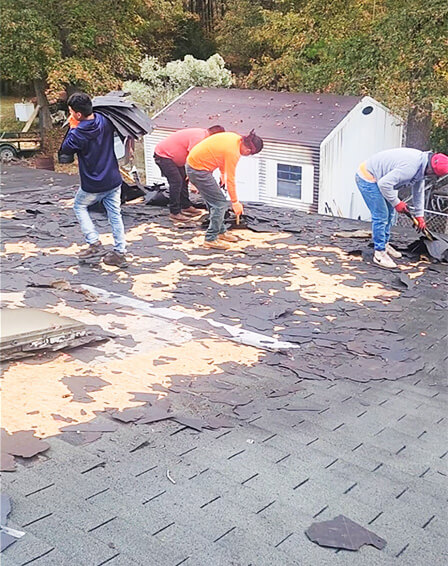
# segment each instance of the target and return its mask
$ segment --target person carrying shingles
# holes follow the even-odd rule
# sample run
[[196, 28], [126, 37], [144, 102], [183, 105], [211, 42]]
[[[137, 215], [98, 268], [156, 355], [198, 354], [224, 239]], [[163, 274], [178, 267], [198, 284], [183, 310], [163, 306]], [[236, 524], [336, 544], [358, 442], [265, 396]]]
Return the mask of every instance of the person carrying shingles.
[[424, 217], [424, 201], [425, 177], [440, 177], [448, 174], [448, 156], [441, 153], [424, 152], [416, 149], [408, 148], [397, 148], [379, 152], [368, 159], [360, 165], [355, 179], [362, 196], [371, 213], [372, 219], [372, 232], [374, 247], [374, 263], [383, 268], [392, 269], [398, 266], [392, 258], [398, 259], [403, 255], [393, 248], [389, 242], [391, 228], [396, 212], [410, 214], [407, 204], [398, 198], [398, 189], [405, 186], [411, 186], [414, 214], [418, 223], [417, 228], [420, 232], [426, 228], [426, 223]]
[[187, 128], [174, 132], [157, 144], [154, 151], [154, 160], [158, 166], [163, 176], [167, 178], [169, 186], [169, 204], [170, 212], [169, 217], [175, 223], [189, 221], [193, 217], [201, 214], [201, 210], [194, 207], [189, 198], [188, 185], [188, 181], [185, 170], [185, 164], [187, 156], [191, 149], [198, 143], [207, 137], [225, 131], [223, 127], [219, 125], [215, 125], [206, 129], [202, 128]]
[[[76, 194], [73, 208], [88, 247], [79, 253], [79, 260], [86, 263], [102, 261], [109, 266], [127, 267], [125, 232], [121, 212], [121, 187], [122, 181], [116, 156], [114, 150], [114, 128], [109, 119], [93, 111], [91, 98], [86, 93], [73, 93], [67, 101], [70, 114], [69, 123], [71, 128], [61, 144], [60, 153], [67, 155], [77, 154], [81, 184]], [[100, 240], [98, 232], [90, 216], [88, 207], [98, 202], [102, 202], [106, 210], [114, 241], [114, 249], [107, 253]]]
[[[224, 187], [226, 188], [231, 201], [233, 211], [237, 216], [243, 214], [243, 207], [238, 198], [235, 183], [235, 170], [241, 156], [255, 155], [263, 149], [263, 140], [252, 130], [246, 137], [233, 132], [218, 133], [205, 139], [192, 148], [187, 158], [186, 171], [191, 182], [196, 187], [206, 203], [209, 211], [210, 217], [209, 225], [205, 236], [204, 247], [225, 250], [230, 248], [229, 242], [237, 241], [236, 237], [226, 232], [224, 220], [229, 204]], [[220, 170], [221, 180], [220, 187], [212, 174], [216, 169]]]

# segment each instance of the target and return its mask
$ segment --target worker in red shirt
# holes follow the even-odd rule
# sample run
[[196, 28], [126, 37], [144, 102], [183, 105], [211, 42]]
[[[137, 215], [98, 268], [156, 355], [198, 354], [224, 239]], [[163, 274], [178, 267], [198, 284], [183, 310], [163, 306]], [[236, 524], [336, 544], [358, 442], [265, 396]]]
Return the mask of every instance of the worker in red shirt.
[[[263, 147], [263, 140], [252, 130], [246, 137], [232, 132], [219, 133], [200, 142], [192, 148], [187, 158], [186, 171], [189, 178], [206, 202], [210, 215], [210, 222], [206, 233], [204, 248], [229, 249], [229, 242], [237, 242], [237, 237], [226, 233], [224, 220], [225, 214], [229, 207], [229, 203], [223, 187], [227, 189], [232, 205], [232, 209], [236, 215], [242, 215], [243, 207], [238, 198], [235, 183], [235, 170], [241, 156], [247, 156], [259, 153]], [[221, 171], [221, 186], [218, 185], [212, 173], [217, 169]]]
[[154, 159], [160, 169], [163, 176], [167, 178], [169, 186], [170, 204], [170, 219], [175, 222], [183, 222], [191, 220], [191, 218], [200, 214], [201, 210], [194, 207], [189, 199], [188, 186], [188, 182], [185, 169], [186, 158], [192, 148], [198, 143], [207, 137], [226, 130], [220, 125], [214, 125], [207, 129], [199, 128], [189, 128], [177, 131], [158, 143], [155, 148]]

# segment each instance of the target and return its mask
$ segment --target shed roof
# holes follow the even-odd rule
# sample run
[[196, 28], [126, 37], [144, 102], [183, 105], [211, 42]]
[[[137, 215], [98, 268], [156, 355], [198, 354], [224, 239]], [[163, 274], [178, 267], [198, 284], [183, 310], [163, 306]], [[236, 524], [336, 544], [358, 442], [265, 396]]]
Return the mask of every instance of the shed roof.
[[281, 141], [286, 143], [313, 146], [318, 146], [357, 104], [363, 97], [326, 94], [314, 94], [287, 92], [277, 92], [261, 90], [214, 88], [193, 87], [160, 112], [155, 118], [156, 128], [175, 130], [190, 127], [206, 127], [216, 124], [220, 124], [230, 131], [246, 134], [253, 128], [266, 141]]

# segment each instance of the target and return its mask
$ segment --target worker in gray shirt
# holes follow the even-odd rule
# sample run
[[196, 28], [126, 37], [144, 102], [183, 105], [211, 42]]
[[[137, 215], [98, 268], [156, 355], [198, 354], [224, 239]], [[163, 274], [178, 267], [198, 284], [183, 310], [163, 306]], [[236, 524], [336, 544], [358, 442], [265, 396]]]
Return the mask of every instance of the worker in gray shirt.
[[426, 227], [424, 216], [424, 200], [425, 176], [442, 176], [448, 174], [448, 156], [441, 153], [424, 152], [416, 149], [406, 148], [398, 148], [383, 151], [374, 155], [360, 165], [356, 177], [356, 182], [366, 204], [371, 212], [372, 220], [372, 232], [374, 247], [374, 262], [381, 267], [392, 269], [397, 266], [392, 258], [400, 258], [402, 254], [389, 244], [391, 226], [395, 216], [395, 211], [402, 213], [409, 213], [408, 205], [398, 198], [398, 189], [407, 185], [411, 186], [414, 210], [418, 225], [417, 229], [421, 231]]

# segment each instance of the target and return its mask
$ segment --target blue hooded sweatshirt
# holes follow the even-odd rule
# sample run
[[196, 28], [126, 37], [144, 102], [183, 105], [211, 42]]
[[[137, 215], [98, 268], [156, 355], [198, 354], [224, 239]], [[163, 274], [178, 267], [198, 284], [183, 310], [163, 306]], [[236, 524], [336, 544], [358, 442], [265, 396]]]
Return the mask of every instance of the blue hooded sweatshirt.
[[65, 154], [78, 154], [79, 171], [82, 190], [91, 193], [98, 193], [108, 191], [121, 185], [122, 180], [114, 150], [114, 129], [112, 124], [107, 118], [100, 114], [94, 114], [94, 119], [81, 121], [78, 126], [69, 131], [61, 146], [61, 152]]

